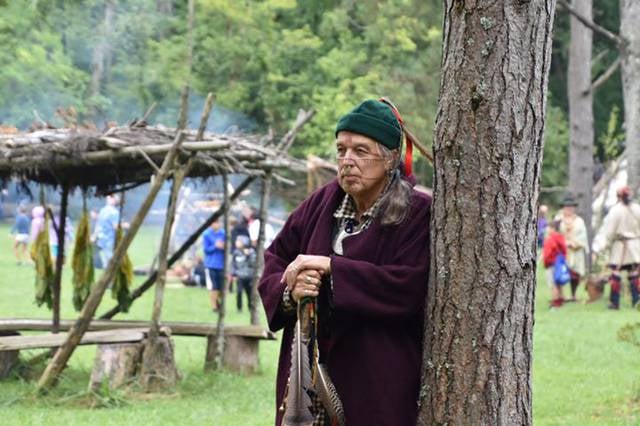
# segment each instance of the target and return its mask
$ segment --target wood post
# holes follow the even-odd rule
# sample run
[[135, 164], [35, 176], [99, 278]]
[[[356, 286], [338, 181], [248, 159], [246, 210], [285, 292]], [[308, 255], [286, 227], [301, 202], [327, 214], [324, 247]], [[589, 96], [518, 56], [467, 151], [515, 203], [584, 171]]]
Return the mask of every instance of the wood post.
[[140, 367], [140, 362], [142, 355], [143, 345], [140, 341], [135, 343], [103, 344], [97, 346], [93, 369], [90, 377], [89, 388], [90, 391], [98, 391], [102, 385], [103, 382], [107, 382], [109, 389], [115, 389], [132, 383]]
[[171, 230], [174, 220], [178, 194], [185, 177], [191, 168], [192, 162], [190, 161], [179, 169], [175, 170], [174, 175], [171, 192], [169, 199], [165, 221], [160, 246], [158, 258], [159, 262], [156, 285], [156, 289], [150, 328], [149, 339], [154, 340], [158, 337], [159, 331], [159, 325], [163, 301], [164, 291], [166, 280], [166, 274], [168, 267], [167, 259], [169, 242]]
[[[68, 185], [63, 184], [62, 189], [60, 210], [57, 229], [58, 247], [56, 258], [55, 273], [52, 294], [52, 308], [53, 312], [52, 333], [59, 333], [60, 313], [61, 281], [65, 250], [66, 225], [68, 201], [69, 189]], [[52, 215], [52, 222], [54, 219]]]
[[268, 171], [265, 177], [262, 178], [262, 188], [259, 215], [260, 224], [259, 227], [259, 233], [256, 250], [256, 266], [252, 283], [251, 300], [251, 325], [258, 325], [260, 321], [259, 310], [258, 306], [261, 306], [258, 290], [258, 282], [262, 274], [264, 267], [264, 256], [265, 232], [268, 216], [268, 207], [271, 190], [271, 171]]
[[[11, 350], [9, 351], [0, 351], [0, 380], [4, 379], [10, 376], [12, 369], [18, 364], [19, 356], [19, 350]], [[0, 331], [0, 336], [19, 336], [20, 333], [13, 331]]]
[[223, 357], [225, 341], [224, 330], [224, 322], [226, 311], [226, 296], [229, 285], [229, 281], [231, 260], [231, 244], [229, 220], [230, 203], [228, 189], [228, 176], [225, 172], [223, 175], [224, 213], [224, 230], [225, 234], [224, 251], [223, 283], [219, 298], [219, 306], [217, 327], [215, 369], [221, 369], [223, 365]]
[[170, 336], [160, 336], [155, 339], [146, 339], [143, 343], [144, 348], [142, 357], [143, 361], [141, 365], [140, 376], [140, 383], [143, 389], [148, 392], [152, 392], [161, 391], [174, 388], [179, 378], [179, 375], [175, 365], [174, 348], [173, 343]]
[[241, 336], [226, 336], [224, 355], [224, 361], [225, 369], [236, 372], [247, 374], [256, 373], [258, 369], [258, 357], [259, 339], [249, 338]]
[[173, 346], [170, 336], [164, 337], [159, 337], [160, 329], [160, 321], [166, 278], [168, 249], [172, 226], [174, 220], [178, 194], [181, 186], [192, 165], [191, 159], [185, 165], [174, 171], [174, 175], [158, 257], [159, 262], [154, 303], [153, 307], [151, 324], [148, 337], [144, 342], [144, 350], [142, 356], [142, 362], [140, 374], [140, 381], [144, 389], [148, 391], [155, 391], [175, 387], [178, 376], [174, 355]]
[[[231, 371], [247, 374], [257, 373], [259, 364], [259, 339], [250, 337], [243, 336], [227, 335], [225, 339], [223, 357], [223, 364], [225, 369]], [[207, 346], [205, 358], [205, 371], [215, 368], [218, 348], [218, 340], [216, 335], [207, 336]]]
[[184, 137], [183, 131], [178, 131], [172, 148], [165, 158], [159, 173], [155, 177], [147, 196], [133, 220], [129, 230], [117, 247], [113, 256], [103, 274], [94, 286], [77, 320], [64, 343], [58, 350], [47, 366], [37, 385], [37, 390], [42, 391], [52, 386], [60, 373], [66, 365], [71, 355], [74, 351], [88, 327], [105, 291], [115, 275], [116, 269], [146, 216], [162, 185], [168, 176]]

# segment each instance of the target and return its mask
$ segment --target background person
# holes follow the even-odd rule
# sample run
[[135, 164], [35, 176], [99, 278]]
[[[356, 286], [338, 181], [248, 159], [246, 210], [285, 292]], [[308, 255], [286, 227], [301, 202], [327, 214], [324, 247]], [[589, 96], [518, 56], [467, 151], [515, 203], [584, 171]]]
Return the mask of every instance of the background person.
[[618, 201], [610, 210], [604, 220], [604, 238], [594, 241], [594, 253], [598, 254], [609, 247], [608, 267], [612, 270], [609, 277], [610, 291], [610, 300], [609, 309], [617, 310], [620, 306], [620, 294], [623, 270], [627, 272], [632, 302], [632, 306], [637, 305], [640, 299], [640, 281], [638, 268], [640, 264], [640, 205], [631, 201], [631, 191], [629, 187], [623, 186], [617, 190]]
[[206, 276], [206, 283], [210, 296], [210, 305], [213, 312], [218, 312], [219, 308], [219, 293], [223, 291], [224, 277], [224, 252], [225, 232], [221, 224], [220, 219], [216, 219], [211, 225], [203, 234], [204, 265], [207, 271]]
[[566, 258], [567, 264], [570, 270], [571, 278], [570, 285], [571, 297], [565, 301], [576, 302], [576, 292], [581, 280], [586, 275], [586, 267], [587, 257], [589, 253], [589, 245], [586, 226], [582, 218], [576, 214], [575, 210], [578, 204], [576, 200], [571, 194], [567, 194], [564, 199], [562, 205], [562, 209], [558, 217], [560, 221], [559, 231], [562, 233], [565, 239], [567, 249]]
[[105, 204], [99, 211], [92, 239], [95, 243], [99, 253], [101, 268], [106, 269], [109, 262], [113, 255], [116, 237], [116, 233], [120, 219], [120, 213], [117, 207], [121, 201], [116, 194], [107, 195]]
[[547, 235], [544, 242], [543, 249], [543, 264], [547, 271], [546, 278], [548, 283], [551, 283], [551, 297], [550, 308], [558, 308], [562, 306], [564, 302], [562, 287], [565, 283], [558, 283], [555, 278], [555, 266], [559, 256], [567, 257], [567, 248], [564, 236], [559, 232], [560, 224], [560, 220], [554, 220], [549, 225]]
[[236, 240], [235, 244], [235, 248], [232, 255], [232, 263], [233, 275], [236, 279], [236, 301], [238, 313], [242, 311], [242, 294], [245, 293], [247, 300], [247, 306], [251, 312], [253, 306], [251, 298], [253, 276], [254, 276], [256, 261], [256, 250], [251, 246], [249, 238], [241, 234]]
[[27, 251], [30, 235], [30, 228], [31, 222], [30, 217], [26, 214], [27, 210], [25, 206], [19, 206], [15, 219], [15, 222], [11, 230], [14, 240], [13, 247], [14, 254], [18, 265], [21, 265], [23, 261], [27, 262], [29, 258]]

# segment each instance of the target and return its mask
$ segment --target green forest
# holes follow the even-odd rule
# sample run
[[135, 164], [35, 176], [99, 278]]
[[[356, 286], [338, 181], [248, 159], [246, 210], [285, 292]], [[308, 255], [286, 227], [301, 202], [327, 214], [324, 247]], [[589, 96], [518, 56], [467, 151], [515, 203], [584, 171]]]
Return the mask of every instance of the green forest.
[[[207, 92], [216, 94], [216, 109], [209, 129], [220, 132], [231, 131], [285, 133], [300, 109], [313, 108], [318, 113], [299, 135], [293, 154], [312, 153], [331, 157], [332, 130], [338, 117], [362, 99], [387, 95], [398, 105], [411, 129], [429, 146], [437, 110], [442, 34], [442, 1], [432, 0], [312, 0], [196, 0], [191, 21], [187, 1], [155, 0], [28, 0], [0, 0], [0, 124], [25, 130], [40, 118], [56, 126], [69, 125], [68, 109], [73, 107], [72, 119], [80, 125], [101, 127], [111, 120], [122, 124], [142, 115], [153, 102], [158, 103], [150, 122], [175, 125], [181, 87], [190, 84], [193, 127]], [[559, 7], [556, 17], [542, 180], [542, 187], [566, 187], [568, 136], [566, 85], [570, 17]], [[594, 93], [596, 156], [601, 164], [616, 156], [623, 147], [622, 127], [623, 108], [619, 71]], [[595, 34], [592, 75], [596, 78], [614, 61], [618, 51], [607, 41]], [[594, 21], [614, 31], [619, 27], [617, 1], [594, 0]], [[430, 185], [432, 172], [427, 161], [419, 156], [415, 170], [420, 182]]]

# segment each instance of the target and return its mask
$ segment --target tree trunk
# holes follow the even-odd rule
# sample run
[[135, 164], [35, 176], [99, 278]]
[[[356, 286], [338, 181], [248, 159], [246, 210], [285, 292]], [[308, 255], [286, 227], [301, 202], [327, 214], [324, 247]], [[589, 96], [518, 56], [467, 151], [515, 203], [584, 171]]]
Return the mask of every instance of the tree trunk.
[[[106, 0], [104, 4], [104, 16], [103, 27], [101, 33], [93, 51], [92, 64], [92, 71], [89, 89], [89, 97], [93, 98], [100, 95], [106, 66], [109, 73], [112, 59], [110, 41], [111, 35], [113, 31], [113, 20], [115, 9], [115, 0]], [[91, 115], [95, 118], [98, 113], [97, 105], [92, 105]]]
[[[578, 214], [584, 219], [590, 242], [592, 237], [591, 226], [593, 179], [594, 126], [593, 105], [593, 97], [591, 88], [592, 30], [581, 23], [575, 16], [571, 15], [570, 21], [571, 29], [571, 38], [569, 54], [568, 77], [568, 90], [570, 133], [569, 168], [569, 189], [576, 196], [578, 203]], [[573, 0], [573, 7], [576, 12], [591, 21], [592, 17], [592, 0]]]
[[627, 43], [623, 51], [621, 67], [625, 116], [626, 149], [628, 161], [628, 182], [635, 195], [640, 189], [640, 32], [637, 27], [640, 17], [640, 3], [636, 0], [620, 0], [620, 35]]
[[550, 58], [555, 0], [494, 2], [488, 0], [466, 1], [446, 0], [440, 96], [434, 143], [435, 164], [430, 277], [427, 300], [422, 382], [418, 423], [422, 425], [471, 424], [511, 425], [532, 423], [531, 388], [532, 329], [536, 263], [536, 234], [537, 200], [543, 143], [544, 115]]

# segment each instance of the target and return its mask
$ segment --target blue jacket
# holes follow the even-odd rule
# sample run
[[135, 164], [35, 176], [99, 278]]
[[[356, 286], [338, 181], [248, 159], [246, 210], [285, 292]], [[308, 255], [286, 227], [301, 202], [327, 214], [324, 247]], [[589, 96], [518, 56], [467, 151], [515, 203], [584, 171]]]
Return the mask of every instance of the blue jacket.
[[216, 247], [216, 242], [220, 241], [224, 242], [225, 238], [225, 233], [223, 229], [219, 229], [218, 231], [214, 231], [212, 228], [208, 228], [203, 234], [203, 246], [205, 258], [204, 259], [204, 264], [206, 268], [224, 270], [224, 249]]

